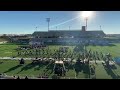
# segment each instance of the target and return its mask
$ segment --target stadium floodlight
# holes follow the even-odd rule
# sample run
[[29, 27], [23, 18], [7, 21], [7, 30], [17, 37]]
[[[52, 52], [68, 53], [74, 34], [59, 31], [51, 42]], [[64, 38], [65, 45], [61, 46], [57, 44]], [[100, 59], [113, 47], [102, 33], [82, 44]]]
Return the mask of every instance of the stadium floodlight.
[[48, 23], [48, 32], [49, 30], [49, 26], [50, 18], [46, 18], [46, 20]]
[[69, 25], [69, 29], [70, 31], [70, 27]]
[[101, 24], [100, 26], [100, 31], [101, 29]]
[[88, 18], [92, 16], [93, 12], [91, 11], [83, 11], [82, 13], [82, 17], [85, 19], [86, 23], [86, 31], [87, 29], [87, 24]]
[[35, 27], [35, 28], [37, 32], [37, 28], [39, 27]]
[[57, 31], [57, 27], [56, 25], [56, 29]]

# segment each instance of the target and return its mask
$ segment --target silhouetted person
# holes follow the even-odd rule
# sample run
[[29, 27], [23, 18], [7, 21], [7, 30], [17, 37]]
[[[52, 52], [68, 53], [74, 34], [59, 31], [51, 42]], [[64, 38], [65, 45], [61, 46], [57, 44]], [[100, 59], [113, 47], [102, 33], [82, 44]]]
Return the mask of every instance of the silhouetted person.
[[20, 64], [24, 64], [24, 60], [23, 57], [20, 61]]
[[27, 75], [25, 78], [26, 79], [28, 79]]
[[17, 78], [18, 79], [20, 79], [19, 75]]
[[0, 73], [0, 79], [2, 77], [2, 73]]
[[38, 58], [39, 57], [34, 58], [37, 60]]
[[94, 67], [93, 69], [91, 66], [91, 74], [94, 75], [95, 73]]
[[17, 77], [13, 76], [14, 79], [17, 79], [15, 78]]

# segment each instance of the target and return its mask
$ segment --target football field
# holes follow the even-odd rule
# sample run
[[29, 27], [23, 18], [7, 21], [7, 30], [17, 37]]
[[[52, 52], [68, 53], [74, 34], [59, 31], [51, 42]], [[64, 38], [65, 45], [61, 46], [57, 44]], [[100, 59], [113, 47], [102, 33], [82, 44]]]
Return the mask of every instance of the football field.
[[[116, 43], [112, 46], [87, 46], [87, 50], [91, 50], [90, 49], [93, 51], [102, 52], [104, 54], [110, 53], [112, 56], [113, 57], [119, 57], [120, 55], [120, 50], [119, 52], [120, 47], [120, 43], [117, 43], [116, 45]], [[10, 57], [15, 56], [16, 57], [20, 57], [22, 56], [18, 56], [18, 52], [17, 47], [22, 45], [10, 44], [0, 44], [0, 57]], [[49, 53], [48, 51], [47, 55], [45, 55], [46, 56], [50, 56], [50, 54], [54, 53], [54, 50], [58, 50], [60, 46], [61, 47], [63, 45], [49, 45], [48, 47], [49, 49]], [[69, 56], [69, 53], [73, 52], [73, 50], [75, 46], [68, 46], [69, 48], [67, 53]], [[25, 56], [24, 54], [23, 57], [34, 57], [37, 55], [31, 55], [33, 56], [27, 55]], [[38, 56], [40, 56], [39, 54]], [[42, 54], [43, 57], [44, 55], [43, 56]]]
[[[18, 75], [22, 77], [23, 76], [36, 77], [40, 75], [41, 76], [45, 74], [49, 76], [51, 78], [53, 74], [53, 70], [54, 64], [49, 63], [45, 65], [43, 64], [30, 64], [33, 62], [29, 60], [26, 60], [24, 65], [19, 65], [19, 61], [17, 60], [2, 60], [1, 58], [0, 63], [0, 73], [5, 73], [10, 76], [16, 75], [14, 76], [17, 76]], [[43, 53], [36, 55], [24, 55], [18, 56], [18, 50], [16, 50], [17, 47], [21, 45], [11, 44], [0, 44], [0, 57], [14, 57], [43, 57], [45, 58], [50, 57], [48, 58], [52, 57], [53, 54], [54, 56], [54, 52], [59, 49], [60, 46], [61, 48], [61, 45], [50, 45], [44, 49], [44, 53]], [[93, 61], [92, 63], [96, 65], [94, 66], [96, 67], [95, 72], [96, 78], [99, 79], [116, 79], [120, 78], [120, 66], [117, 64], [115, 64], [115, 68], [107, 68], [101, 63], [99, 63], [95, 64], [94, 61], [95, 60], [91, 60]], [[109, 53], [111, 54], [113, 58], [118, 57], [120, 57], [120, 50], [119, 52], [120, 47], [120, 43], [118, 43], [111, 46], [86, 46], [87, 50], [97, 51], [98, 53], [102, 52], [105, 56], [108, 52]], [[76, 76], [75, 66], [73, 63], [72, 65], [68, 67], [65, 78], [72, 78], [75, 79], [75, 78], [79, 79], [90, 78], [89, 69], [89, 67], [84, 67]], [[74, 50], [75, 46], [68, 46], [69, 48], [65, 55], [62, 56], [67, 57], [71, 56], [69, 54], [73, 53], [73, 48]], [[79, 53], [76, 53], [73, 58], [75, 59], [77, 58]], [[100, 59], [100, 61], [104, 61], [102, 60]], [[65, 77], [62, 77], [60, 78], [64, 78]], [[65, 67], [67, 67], [66, 65]]]

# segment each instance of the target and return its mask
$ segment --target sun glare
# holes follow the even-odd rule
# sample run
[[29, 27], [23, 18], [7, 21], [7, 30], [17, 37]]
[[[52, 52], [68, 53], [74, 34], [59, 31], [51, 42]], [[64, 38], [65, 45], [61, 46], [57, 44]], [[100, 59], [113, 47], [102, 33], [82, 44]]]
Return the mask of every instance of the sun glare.
[[81, 12], [82, 17], [85, 18], [91, 17], [93, 14], [93, 12], [91, 11], [85, 11]]

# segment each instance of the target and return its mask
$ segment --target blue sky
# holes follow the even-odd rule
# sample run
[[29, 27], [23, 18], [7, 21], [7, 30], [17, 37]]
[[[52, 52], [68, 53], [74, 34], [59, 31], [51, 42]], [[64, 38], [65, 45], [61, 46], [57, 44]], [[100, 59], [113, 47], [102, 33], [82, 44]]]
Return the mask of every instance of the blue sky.
[[[52, 30], [56, 30], [56, 26], [57, 26], [57, 30], [69, 30], [69, 25], [71, 30], [77, 29], [81, 29], [81, 26], [85, 25], [85, 20], [79, 15], [81, 15], [80, 11], [0, 11], [0, 34], [31, 34], [35, 31], [47, 31], [47, 25], [46, 18], [51, 18], [50, 25], [50, 29]], [[88, 18], [88, 30], [100, 30], [100, 24], [102, 29], [105, 33], [107, 33], [120, 34], [120, 11], [94, 11], [92, 16]], [[77, 18], [75, 18], [79, 16], [81, 17]], [[34, 27], [38, 27], [37, 29]]]

